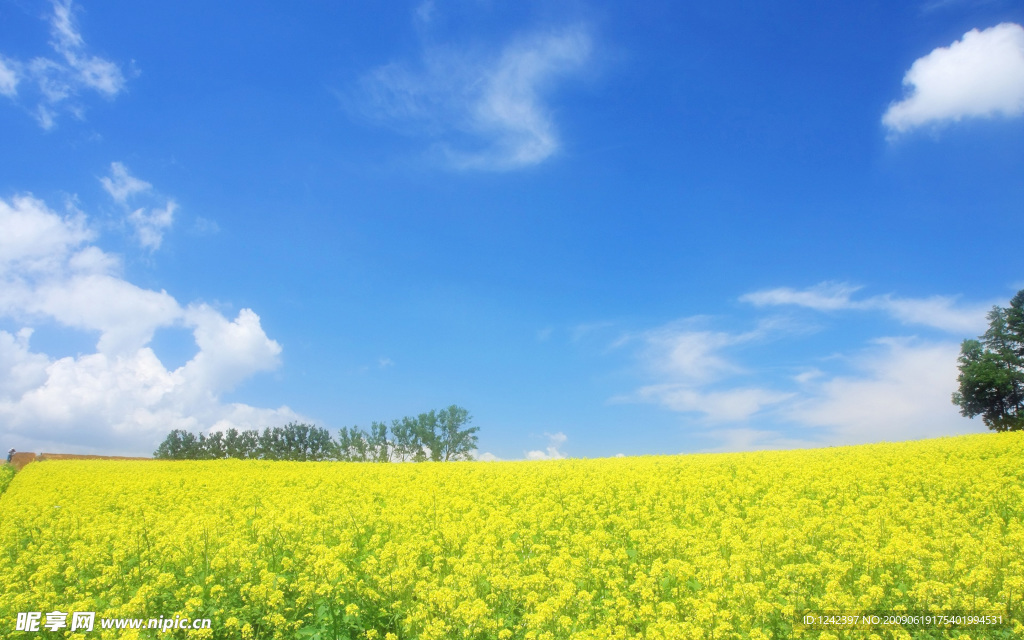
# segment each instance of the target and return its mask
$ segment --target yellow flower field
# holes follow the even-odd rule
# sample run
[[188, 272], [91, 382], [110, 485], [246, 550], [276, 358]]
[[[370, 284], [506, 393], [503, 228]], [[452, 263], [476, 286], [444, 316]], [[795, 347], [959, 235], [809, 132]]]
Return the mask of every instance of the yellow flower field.
[[[160, 638], [574, 639], [635, 638], [1024, 638], [1024, 432], [816, 450], [535, 462], [378, 464], [238, 461], [47, 461], [27, 465], [0, 499], [0, 633], [3, 637]], [[958, 630], [885, 626], [864, 630], [808, 628], [798, 620], [804, 612], [957, 611], [1001, 614], [1011, 624]], [[16, 632], [18, 612], [95, 611], [98, 616], [211, 618], [210, 630]]]

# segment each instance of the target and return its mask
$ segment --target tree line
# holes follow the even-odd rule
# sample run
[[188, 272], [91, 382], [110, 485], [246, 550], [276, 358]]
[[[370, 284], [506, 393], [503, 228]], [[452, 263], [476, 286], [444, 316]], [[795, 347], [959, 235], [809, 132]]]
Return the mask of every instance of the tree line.
[[341, 428], [335, 440], [326, 429], [307, 424], [293, 422], [281, 427], [240, 431], [234, 428], [221, 432], [195, 434], [181, 429], [173, 430], [154, 452], [154, 457], [159, 459], [192, 460], [236, 458], [270, 460], [386, 462], [471, 460], [477, 445], [479, 427], [469, 426], [472, 418], [466, 409], [453, 405], [448, 408], [394, 420], [389, 424], [374, 421], [367, 432], [358, 426]]

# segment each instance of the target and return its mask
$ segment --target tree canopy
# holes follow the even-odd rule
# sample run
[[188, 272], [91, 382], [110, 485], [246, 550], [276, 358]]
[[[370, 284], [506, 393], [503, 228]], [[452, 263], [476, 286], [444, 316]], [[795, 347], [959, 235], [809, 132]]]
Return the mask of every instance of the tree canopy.
[[971, 417], [981, 415], [985, 424], [994, 431], [1010, 431], [1024, 429], [1024, 290], [1020, 290], [1012, 299], [1008, 308], [995, 307], [988, 313], [989, 329], [976, 340], [964, 340], [959, 358], [959, 388], [952, 396], [952, 402], [960, 407], [962, 416]]
[[260, 432], [256, 430], [240, 431], [233, 428], [223, 432], [196, 435], [183, 430], [173, 430], [153, 454], [158, 459], [219, 459], [228, 458], [307, 461], [324, 460], [382, 462], [471, 460], [477, 445], [479, 427], [468, 426], [472, 419], [468, 411], [456, 405], [447, 408], [393, 420], [390, 426], [383, 422], [372, 422], [368, 432], [356, 426], [340, 428], [337, 439], [332, 439], [327, 429], [294, 422], [282, 427], [267, 428]]

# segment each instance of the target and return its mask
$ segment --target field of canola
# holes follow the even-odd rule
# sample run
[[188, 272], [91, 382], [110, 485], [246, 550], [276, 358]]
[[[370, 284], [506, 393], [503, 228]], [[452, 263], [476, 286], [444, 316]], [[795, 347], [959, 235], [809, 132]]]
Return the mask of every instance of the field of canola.
[[[799, 451], [534, 462], [389, 464], [264, 462], [50, 461], [31, 464], [18, 474], [0, 500], [0, 637], [159, 638], [571, 639], [640, 638], [1024, 638], [1024, 433], [1004, 433], [903, 443]], [[1001, 613], [1016, 620], [1009, 629], [824, 631], [799, 627], [798, 614], [806, 611], [959, 610]], [[14, 633], [18, 611], [96, 611], [98, 616], [211, 618], [210, 630], [158, 632]]]

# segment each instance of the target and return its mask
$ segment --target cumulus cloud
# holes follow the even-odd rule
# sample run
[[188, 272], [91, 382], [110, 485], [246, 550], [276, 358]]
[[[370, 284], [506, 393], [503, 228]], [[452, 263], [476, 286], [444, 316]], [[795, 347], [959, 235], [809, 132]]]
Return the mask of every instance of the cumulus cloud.
[[[201, 302], [181, 306], [169, 293], [141, 288], [125, 280], [120, 272], [120, 260], [91, 243], [96, 238], [80, 211], [61, 215], [29, 195], [8, 200], [0, 199], [0, 317], [23, 326], [14, 332], [0, 331], [0, 436], [24, 449], [60, 446], [69, 451], [148, 454], [170, 429], [252, 428], [301, 418], [287, 407], [268, 409], [221, 402], [220, 397], [254, 374], [277, 368], [282, 347], [263, 332], [258, 315], [244, 308], [232, 320]], [[31, 349], [33, 326], [56, 325], [97, 335], [96, 352], [65, 357], [54, 357]], [[191, 330], [198, 350], [183, 366], [168, 370], [149, 345], [158, 330]]]
[[543, 434], [550, 440], [548, 446], [543, 450], [531, 450], [526, 453], [527, 460], [550, 460], [563, 459], [566, 457], [560, 449], [568, 439], [566, 435], [562, 432], [558, 432], [553, 434], [547, 433]]
[[[172, 226], [177, 203], [170, 199], [162, 199], [154, 195], [151, 184], [131, 175], [126, 167], [121, 162], [112, 162], [110, 176], [99, 178], [106, 192], [126, 211], [126, 220], [135, 230], [137, 240], [142, 247], [152, 251], [158, 249], [162, 243], [164, 232]], [[144, 196], [148, 206], [134, 207], [135, 201]]]
[[579, 71], [591, 55], [591, 38], [580, 25], [559, 30], [536, 32], [512, 41], [496, 55], [442, 48], [426, 48], [418, 69], [395, 63], [376, 68], [363, 79], [363, 87], [373, 116], [411, 132], [436, 139], [439, 150], [453, 166], [464, 169], [509, 170], [535, 165], [549, 158], [558, 151], [560, 144], [553, 118], [545, 103], [545, 96], [561, 78]]
[[0, 397], [19, 396], [44, 383], [46, 379], [46, 370], [49, 360], [45, 355], [31, 352], [29, 348], [29, 341], [33, 330], [29, 328], [23, 328], [14, 334], [0, 331], [0, 367]]
[[117, 64], [89, 52], [83, 37], [77, 27], [74, 15], [75, 8], [71, 0], [53, 1], [53, 12], [49, 19], [51, 38], [49, 43], [56, 57], [36, 57], [26, 63], [0, 58], [0, 93], [12, 98], [18, 96], [18, 83], [23, 80], [35, 86], [39, 94], [33, 112], [43, 129], [49, 129], [55, 126], [59, 108], [63, 106], [76, 115], [81, 115], [81, 107], [69, 102], [84, 92], [94, 92], [108, 99], [114, 97], [124, 90], [125, 76]]
[[49, 272], [59, 267], [62, 260], [71, 254], [71, 249], [80, 245], [93, 238], [93, 232], [87, 228], [84, 216], [77, 212], [72, 215], [61, 216], [49, 210], [42, 201], [26, 196], [16, 196], [10, 201], [0, 199], [0, 226], [4, 231], [0, 236], [0, 274], [15, 271], [27, 273]]
[[119, 354], [133, 352], [148, 343], [157, 329], [176, 325], [182, 316], [182, 309], [170, 294], [140, 288], [114, 275], [91, 272], [75, 272], [72, 266], [66, 271], [44, 279], [21, 281], [12, 284], [4, 296], [4, 306], [29, 319], [50, 319], [64, 326], [101, 334], [97, 343], [97, 351], [112, 354]]
[[234, 321], [229, 320], [207, 305], [191, 305], [184, 315], [185, 324], [192, 328], [199, 352], [181, 368], [182, 375], [196, 383], [199, 388], [215, 394], [233, 389], [239, 382], [256, 372], [272, 370], [278, 366], [281, 349], [278, 343], [268, 338], [261, 328], [259, 316], [249, 309], [242, 309]]
[[798, 306], [820, 311], [866, 310], [880, 311], [905, 324], [928, 326], [953, 333], [980, 333], [986, 327], [986, 313], [993, 305], [960, 305], [956, 297], [946, 296], [932, 296], [925, 298], [903, 298], [887, 294], [855, 300], [852, 295], [862, 288], [844, 283], [825, 282], [803, 290], [785, 287], [758, 291], [741, 296], [740, 300], [758, 307], [775, 306]]
[[1024, 114], [1024, 27], [1013, 23], [1003, 23], [984, 30], [972, 30], [948, 47], [942, 47], [915, 61], [902, 81], [909, 94], [902, 100], [891, 105], [883, 116], [882, 122], [892, 133], [897, 134], [925, 125], [959, 121], [964, 118], [1003, 116], [1012, 117]]

